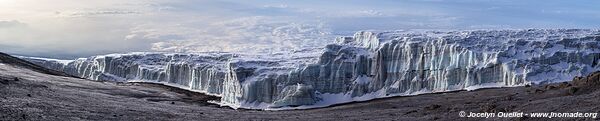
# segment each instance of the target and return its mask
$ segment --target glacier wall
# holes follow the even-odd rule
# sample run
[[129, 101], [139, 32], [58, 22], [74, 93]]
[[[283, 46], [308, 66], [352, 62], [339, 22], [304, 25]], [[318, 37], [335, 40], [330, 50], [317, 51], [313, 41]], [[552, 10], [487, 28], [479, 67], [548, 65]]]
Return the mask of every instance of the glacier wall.
[[250, 55], [226, 53], [208, 53], [186, 54], [162, 53], [137, 53], [105, 55], [68, 61], [22, 57], [27, 60], [46, 67], [93, 80], [138, 81], [162, 83], [222, 97], [218, 103], [236, 108], [281, 109], [321, 107], [339, 103], [385, 97], [457, 90], [468, 90], [486, 87], [518, 86], [533, 83], [548, 83], [565, 81], [600, 70], [600, 32], [596, 30], [564, 29], [530, 29], [526, 30], [486, 30], [464, 31], [403, 31], [381, 32], [357, 32], [353, 37], [338, 37], [334, 43], [319, 49], [311, 49], [261, 55]]
[[195, 55], [191, 54], [177, 54], [155, 53], [131, 53], [129, 54], [115, 54], [76, 59], [66, 63], [62, 63], [52, 60], [37, 58], [21, 57], [34, 63], [53, 69], [65, 72], [72, 75], [94, 80], [121, 81], [137, 81], [161, 83], [174, 85], [192, 90], [203, 92], [214, 95], [221, 95], [223, 83], [226, 70], [221, 70], [225, 67], [220, 67], [230, 58], [235, 56], [231, 54], [220, 54], [216, 53], [212, 54]]

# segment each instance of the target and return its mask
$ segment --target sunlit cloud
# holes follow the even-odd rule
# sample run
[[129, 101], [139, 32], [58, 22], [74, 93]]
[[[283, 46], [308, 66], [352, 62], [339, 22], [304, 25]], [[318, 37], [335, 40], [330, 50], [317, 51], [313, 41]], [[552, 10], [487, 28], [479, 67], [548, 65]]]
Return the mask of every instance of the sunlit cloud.
[[268, 0], [246, 1], [210, 0], [111, 0], [93, 1], [71, 0], [0, 0], [0, 51], [31, 56], [48, 56], [68, 58], [120, 52], [142, 51], [187, 52], [221, 51], [244, 52], [287, 51], [308, 47], [319, 47], [332, 42], [334, 37], [350, 35], [355, 31], [366, 30], [431, 29], [500, 29], [523, 28], [599, 28], [600, 10], [596, 5], [600, 2], [581, 0], [570, 1], [552, 0], [545, 1], [491, 0], [484, 1], [466, 0], [412, 0], [400, 1], [392, 0], [370, 1], [348, 0], [316, 1], [276, 1]]

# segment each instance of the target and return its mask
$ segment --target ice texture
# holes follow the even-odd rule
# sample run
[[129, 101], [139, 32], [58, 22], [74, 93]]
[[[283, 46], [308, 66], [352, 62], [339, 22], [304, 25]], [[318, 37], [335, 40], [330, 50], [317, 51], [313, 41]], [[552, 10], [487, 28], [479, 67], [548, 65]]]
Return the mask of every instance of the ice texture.
[[366, 31], [358, 32], [350, 37], [338, 37], [334, 43], [322, 48], [311, 48], [287, 52], [271, 53], [260, 55], [251, 55], [227, 53], [196, 53], [192, 54], [172, 53], [134, 53], [97, 56], [69, 61], [24, 57], [22, 58], [43, 66], [85, 78], [96, 80], [125, 81], [138, 81], [162, 83], [222, 97], [217, 103], [235, 108], [268, 109], [292, 109], [321, 107], [346, 102], [367, 100], [377, 98], [459, 90], [471, 90], [479, 88], [494, 87], [519, 86], [532, 83], [536, 84], [567, 81], [576, 76], [581, 76], [600, 70], [600, 31], [596, 30], [568, 29], [528, 29], [524, 30], [482, 30], [460, 31], [392, 31], [384, 32]]

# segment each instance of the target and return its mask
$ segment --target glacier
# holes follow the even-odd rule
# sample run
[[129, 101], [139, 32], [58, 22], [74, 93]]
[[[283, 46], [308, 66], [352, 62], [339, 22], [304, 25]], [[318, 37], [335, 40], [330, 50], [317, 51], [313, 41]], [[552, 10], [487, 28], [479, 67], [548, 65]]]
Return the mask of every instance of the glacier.
[[480, 88], [520, 86], [531, 84], [540, 84], [567, 81], [576, 76], [582, 76], [600, 70], [600, 31], [583, 29], [524, 29], [520, 30], [498, 30], [422, 31], [407, 30], [401, 31], [362, 31], [347, 37], [338, 37], [332, 44], [322, 47], [264, 54], [250, 54], [221, 52], [191, 53], [138, 52], [132, 53], [103, 55], [71, 60], [63, 60], [27, 57], [21, 58], [46, 67], [84, 78], [95, 80], [160, 83], [212, 95], [222, 97], [216, 103], [234, 108], [274, 110], [314, 108], [355, 101], [362, 101], [378, 98], [460, 90], [472, 90]]

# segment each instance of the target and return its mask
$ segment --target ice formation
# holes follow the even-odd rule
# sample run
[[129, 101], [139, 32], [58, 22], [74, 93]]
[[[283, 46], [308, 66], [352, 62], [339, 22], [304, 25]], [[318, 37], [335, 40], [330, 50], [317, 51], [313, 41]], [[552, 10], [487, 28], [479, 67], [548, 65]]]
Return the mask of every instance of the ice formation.
[[198, 53], [192, 54], [170, 53], [141, 53], [115, 54], [85, 58], [69, 61], [22, 57], [30, 61], [50, 68], [93, 80], [138, 81], [162, 83], [222, 97], [221, 101], [216, 103], [236, 108], [271, 109], [284, 109], [320, 107], [340, 103], [386, 97], [458, 90], [469, 90], [486, 87], [518, 86], [533, 83], [545, 83], [566, 81], [576, 76], [581, 76], [600, 70], [600, 31], [596, 30], [564, 29], [529, 29], [525, 30], [485, 30], [463, 31], [422, 31], [358, 32], [351, 37], [338, 37], [335, 43], [322, 48], [312, 48], [290, 52], [275, 53], [260, 55], [250, 55], [227, 53]]

